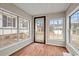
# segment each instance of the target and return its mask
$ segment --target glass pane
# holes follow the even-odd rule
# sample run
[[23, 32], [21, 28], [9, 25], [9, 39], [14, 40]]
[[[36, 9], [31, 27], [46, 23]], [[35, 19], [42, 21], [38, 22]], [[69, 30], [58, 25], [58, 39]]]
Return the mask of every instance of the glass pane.
[[[0, 22], [2, 22], [2, 29], [1, 27], [0, 30], [0, 48], [2, 48], [10, 45], [17, 42], [17, 28], [15, 29], [13, 28], [13, 18], [15, 17], [11, 16], [10, 15], [12, 14], [6, 15], [5, 12], [2, 16], [2, 21], [1, 20], [0, 18]], [[16, 18], [18, 17], [15, 16], [16, 21], [17, 19]], [[16, 23], [17, 22], [14, 23], [15, 25]], [[1, 34], [2, 34], [2, 35], [1, 36]]]
[[44, 18], [37, 18], [39, 19], [35, 19], [35, 41], [38, 42], [44, 42]]
[[0, 28], [2, 28], [2, 14], [0, 12]]
[[11, 38], [11, 29], [4, 29], [3, 34], [2, 44], [3, 46], [2, 47], [8, 46], [9, 45], [13, 43], [13, 40]]
[[24, 29], [26, 29], [26, 25], [27, 27], [26, 22], [27, 20], [22, 18], [19, 18], [19, 28]]
[[26, 40], [30, 38], [30, 25], [28, 24], [30, 24], [29, 20], [24, 19], [20, 18], [19, 19], [19, 32], [18, 37], [19, 35], [19, 40]]
[[12, 38], [15, 42], [17, 39], [17, 29], [12, 29], [11, 36], [12, 34]]
[[27, 31], [25, 30], [19, 30], [19, 40], [24, 40], [29, 38], [29, 35]]
[[59, 19], [58, 22], [58, 24], [62, 26], [63, 24], [63, 20]]
[[17, 34], [17, 29], [12, 29], [12, 34]]
[[5, 15], [3, 15], [3, 27], [7, 27], [7, 16]]
[[56, 25], [58, 24], [58, 20], [53, 20], [55, 26]]
[[4, 29], [4, 34], [11, 34], [11, 29]]
[[2, 33], [2, 29], [0, 29], [0, 49], [3, 45], [2, 44], [2, 35], [3, 37]]
[[70, 25], [71, 23], [70, 35], [70, 43], [74, 44], [78, 49], [79, 47], [79, 11], [76, 12], [71, 16], [70, 21], [71, 19]]
[[8, 18], [8, 25], [7, 23], [8, 27], [13, 27], [13, 19], [9, 17]]
[[[49, 26], [48, 31], [48, 38], [51, 40], [56, 39], [54, 40], [59, 39], [63, 39], [63, 27], [64, 23], [63, 25], [63, 19], [52, 19], [54, 20], [49, 20]], [[51, 23], [52, 21], [52, 24], [50, 24]]]
[[16, 27], [17, 22], [16, 24], [16, 20], [17, 21], [14, 17], [13, 19], [13, 27]]
[[53, 39], [63, 39], [63, 31], [61, 30], [57, 30], [57, 29], [53, 31]]

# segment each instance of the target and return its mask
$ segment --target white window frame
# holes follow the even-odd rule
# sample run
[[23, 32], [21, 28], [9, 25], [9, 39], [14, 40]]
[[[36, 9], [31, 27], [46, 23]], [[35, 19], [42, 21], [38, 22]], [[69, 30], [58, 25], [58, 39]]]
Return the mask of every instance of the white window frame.
[[67, 13], [66, 20], [67, 18], [66, 25], [66, 46], [69, 50], [68, 46], [72, 48], [70, 49], [73, 49], [79, 56], [79, 52], [77, 48], [76, 50], [76, 47], [72, 44], [70, 42], [70, 30], [69, 25], [70, 27], [69, 23], [69, 19], [72, 14], [79, 9], [79, 6], [76, 7], [76, 8], [72, 10], [68, 15]]
[[[65, 28], [65, 18], [61, 17], [63, 18], [59, 17], [61, 18], [55, 18], [51, 19], [51, 20], [60, 19], [58, 20], [62, 19], [63, 21], [63, 39], [54, 39], [57, 41], [63, 41], [64, 43], [65, 39], [65, 33], [66, 35]], [[49, 22], [50, 20], [48, 20], [48, 28], [49, 26]], [[53, 38], [52, 40], [54, 40]], [[48, 39], [49, 41], [49, 38]]]
[[78, 46], [77, 48], [74, 41], [72, 41], [71, 36], [71, 27], [70, 29], [71, 25], [70, 21], [71, 23], [70, 19], [71, 21], [70, 17], [75, 13], [78, 11], [79, 11], [79, 9], [75, 9], [75, 11], [72, 11], [74, 12], [70, 14], [69, 19], [69, 43], [74, 46], [77, 50], [79, 50]]
[[[17, 28], [17, 16], [14, 15], [4, 11], [2, 11], [2, 15], [6, 15], [7, 17], [7, 27], [2, 27], [5, 28]], [[8, 17], [12, 18], [12, 26], [8, 26]], [[15, 27], [13, 27], [13, 18], [15, 18], [16, 24], [15, 22]]]
[[[26, 34], [28, 30], [29, 31], [29, 35], [30, 37], [26, 40], [30, 39], [31, 36], [30, 31], [31, 33], [30, 26], [31, 28], [30, 23], [31, 23], [30, 20], [26, 20], [25, 18], [19, 17], [19, 21], [18, 19], [19, 23], [18, 32], [19, 34], [20, 30], [26, 30]], [[20, 20], [24, 20], [28, 23], [28, 29], [25, 27], [20, 27], [21, 25], [20, 24]], [[29, 22], [27, 22], [27, 21], [28, 21]], [[26, 23], [26, 25], [27, 25], [27, 24]]]

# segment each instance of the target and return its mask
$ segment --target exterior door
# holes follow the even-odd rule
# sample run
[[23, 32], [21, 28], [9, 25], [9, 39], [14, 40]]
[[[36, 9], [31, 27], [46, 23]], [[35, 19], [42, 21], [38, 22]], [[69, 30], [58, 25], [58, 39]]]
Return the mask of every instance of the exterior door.
[[34, 20], [34, 42], [45, 43], [45, 16], [41, 16], [43, 17], [35, 17]]

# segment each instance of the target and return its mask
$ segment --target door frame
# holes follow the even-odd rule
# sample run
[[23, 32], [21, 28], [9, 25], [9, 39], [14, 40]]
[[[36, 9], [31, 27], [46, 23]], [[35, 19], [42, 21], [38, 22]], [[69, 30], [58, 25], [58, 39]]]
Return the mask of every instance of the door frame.
[[[45, 44], [46, 42], [46, 16], [41, 16], [37, 17], [34, 17], [34, 42], [38, 43], [42, 43]], [[38, 18], [44, 18], [44, 42], [36, 42], [35, 39], [35, 19], [37, 19]]]

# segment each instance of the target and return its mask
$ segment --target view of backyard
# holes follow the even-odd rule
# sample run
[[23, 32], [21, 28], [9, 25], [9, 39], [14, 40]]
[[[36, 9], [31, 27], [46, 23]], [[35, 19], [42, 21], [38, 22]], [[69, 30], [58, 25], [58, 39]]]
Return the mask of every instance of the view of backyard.
[[44, 42], [44, 19], [42, 18], [38, 18], [40, 19], [36, 19], [35, 22], [35, 41], [38, 42]]
[[4, 14], [0, 13], [0, 48], [2, 48], [10, 45], [19, 41], [28, 39], [30, 37], [29, 32], [30, 31], [29, 26], [29, 20], [27, 21], [26, 19], [20, 18], [19, 19], [19, 25], [18, 23], [19, 27], [17, 29], [17, 16], [15, 16], [11, 14], [7, 13], [2, 13]]
[[79, 47], [79, 11], [76, 12], [70, 16], [70, 26], [71, 24], [70, 29], [70, 42], [73, 43], [74, 43], [74, 44], [78, 49]]
[[48, 36], [48, 39], [52, 40], [56, 39], [54, 40], [58, 39], [56, 40], [62, 40], [63, 38], [63, 28], [64, 24], [63, 23], [63, 19], [53, 19], [49, 21]]

